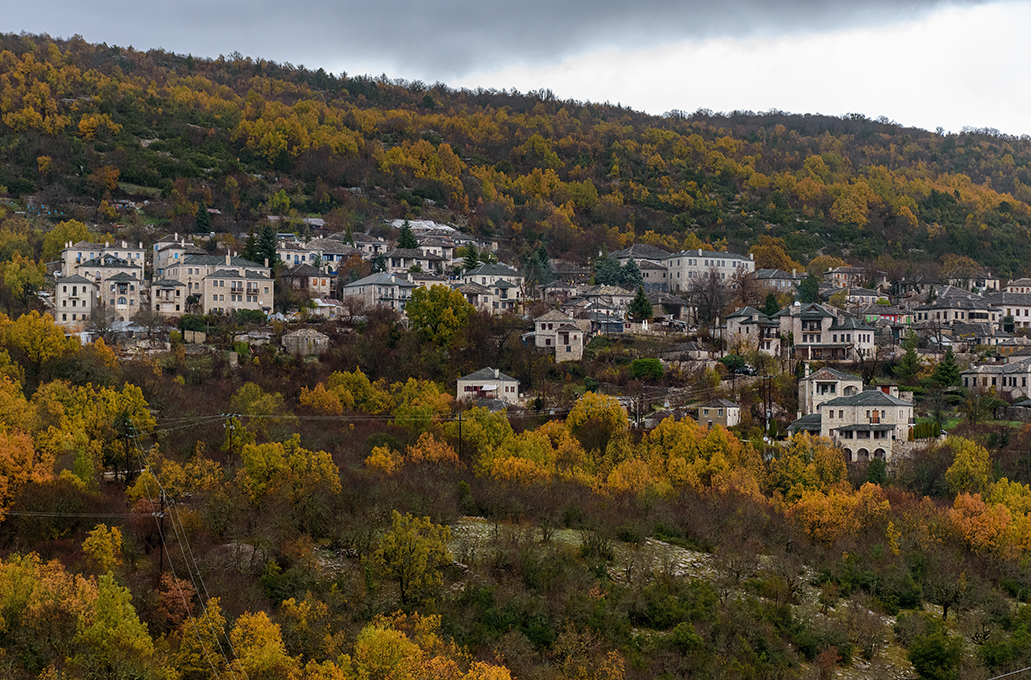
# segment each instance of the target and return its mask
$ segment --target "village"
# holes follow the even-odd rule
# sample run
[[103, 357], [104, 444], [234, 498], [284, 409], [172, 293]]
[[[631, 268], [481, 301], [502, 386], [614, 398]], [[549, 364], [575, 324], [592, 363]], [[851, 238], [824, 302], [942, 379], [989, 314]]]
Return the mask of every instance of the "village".
[[[618, 398], [633, 425], [648, 429], [667, 417], [693, 419], [708, 429], [718, 424], [744, 434], [757, 428], [768, 442], [802, 431], [830, 439], [853, 461], [892, 460], [942, 434], [942, 426], [962, 409], [961, 389], [1017, 421], [1031, 418], [1028, 383], [1031, 372], [1031, 278], [1002, 283], [985, 270], [954, 271], [942, 280], [894, 280], [870, 267], [835, 266], [820, 274], [756, 267], [753, 256], [701, 249], [671, 253], [643, 243], [597, 257], [593, 267], [552, 260], [543, 268], [497, 261], [497, 243], [470, 237], [450, 226], [430, 221], [395, 220], [386, 227], [396, 238], [347, 233], [303, 238], [289, 231], [275, 234], [275, 256], [256, 263], [219, 244], [214, 234], [168, 234], [149, 244], [121, 241], [67, 243], [59, 261], [48, 265], [50, 286], [41, 296], [57, 324], [86, 343], [97, 336], [138, 351], [162, 351], [177, 337], [201, 350], [207, 338], [197, 319], [236, 319], [248, 322], [231, 336], [234, 349], [277, 342], [288, 353], [315, 358], [327, 350], [336, 331], [354, 326], [368, 310], [388, 309], [407, 324], [406, 306], [416, 290], [441, 286], [456, 292], [479, 314], [510, 316], [525, 327], [521, 340], [558, 365], [582, 361], [592, 346], [632, 338], [649, 342], [641, 359], [657, 362], [653, 379], [672, 371], [689, 379], [678, 387], [652, 380], [646, 392], [609, 384], [605, 391]], [[547, 385], [533, 387], [491, 366], [458, 377], [453, 387], [456, 400], [503, 410], [543, 408]], [[937, 386], [948, 391], [949, 408], [914, 402], [914, 391], [878, 369], [904, 358], [908, 346], [920, 365], [934, 367], [949, 353], [960, 380]], [[796, 377], [797, 397], [773, 399], [772, 379], [780, 373]], [[548, 411], [554, 414], [578, 395], [568, 391]], [[749, 389], [760, 397], [742, 405], [738, 398]], [[932, 419], [935, 427], [916, 427]]]

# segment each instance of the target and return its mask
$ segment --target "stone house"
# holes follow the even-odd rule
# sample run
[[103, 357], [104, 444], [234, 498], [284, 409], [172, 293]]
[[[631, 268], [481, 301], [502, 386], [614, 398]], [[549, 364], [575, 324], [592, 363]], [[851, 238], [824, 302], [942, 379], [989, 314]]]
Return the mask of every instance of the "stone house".
[[510, 404], [518, 405], [520, 396], [518, 380], [502, 373], [498, 369], [487, 367], [457, 379], [456, 398], [460, 401], [471, 401], [479, 399], [498, 399]]

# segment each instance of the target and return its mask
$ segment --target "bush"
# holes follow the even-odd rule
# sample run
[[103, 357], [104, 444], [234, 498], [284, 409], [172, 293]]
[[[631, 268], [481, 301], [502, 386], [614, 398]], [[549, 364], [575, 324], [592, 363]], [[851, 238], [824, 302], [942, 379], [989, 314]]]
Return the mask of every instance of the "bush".
[[664, 373], [664, 369], [660, 360], [656, 358], [641, 358], [632, 361], [630, 370], [632, 378], [639, 379], [646, 379], [657, 380], [661, 379]]

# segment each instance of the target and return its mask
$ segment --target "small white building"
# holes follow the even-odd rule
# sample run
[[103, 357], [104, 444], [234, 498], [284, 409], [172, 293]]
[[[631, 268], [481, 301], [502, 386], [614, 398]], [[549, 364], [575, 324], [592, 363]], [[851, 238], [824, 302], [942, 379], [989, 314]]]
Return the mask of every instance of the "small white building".
[[520, 396], [519, 381], [502, 373], [497, 369], [488, 367], [459, 378], [457, 382], [457, 399], [468, 401], [479, 399], [495, 399], [518, 405]]

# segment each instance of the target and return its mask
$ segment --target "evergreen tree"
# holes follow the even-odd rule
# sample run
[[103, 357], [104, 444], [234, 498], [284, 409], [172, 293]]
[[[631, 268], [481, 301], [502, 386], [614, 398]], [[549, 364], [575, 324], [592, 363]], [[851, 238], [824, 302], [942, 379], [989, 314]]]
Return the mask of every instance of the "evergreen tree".
[[621, 285], [626, 288], [633, 288], [643, 286], [643, 276], [639, 267], [634, 259], [631, 257], [621, 269]]
[[594, 264], [594, 283], [597, 285], [620, 285], [622, 282], [622, 269], [618, 261], [606, 254], [597, 259]]
[[279, 259], [277, 252], [276, 230], [270, 225], [266, 224], [261, 229], [254, 248], [255, 262], [262, 265], [267, 258], [269, 267], [273, 267]]
[[397, 243], [397, 249], [418, 249], [418, 243], [411, 228], [409, 221], [405, 219], [401, 227]]
[[211, 219], [206, 207], [203, 203], [200, 203], [195, 216], [195, 232], [200, 233], [210, 233], [211, 229]]
[[353, 234], [352, 226], [348, 225], [346, 229], [345, 235], [344, 242], [345, 243], [355, 248], [355, 242]]
[[961, 383], [961, 374], [951, 345], [937, 365], [932, 375], [931, 379], [935, 384], [943, 387], [956, 386], [958, 387]]
[[372, 273], [386, 272], [386, 260], [384, 254], [380, 253], [376, 254], [372, 261]]
[[536, 294], [537, 288], [549, 285], [552, 281], [554, 277], [546, 249], [542, 243], [533, 251], [522, 258], [527, 286], [528, 290]]
[[780, 311], [780, 306], [776, 296], [772, 291], [766, 297], [762, 311], [767, 315], [771, 317]]
[[246, 237], [241, 254], [244, 258], [253, 262], [258, 262], [257, 238], [252, 230]]
[[628, 309], [631, 319], [638, 321], [652, 318], [652, 306], [643, 290], [643, 286], [639, 285], [637, 288], [637, 292], [634, 298], [631, 302]]
[[463, 270], [467, 272], [472, 270], [479, 266], [480, 260], [479, 254], [474, 244], [470, 243], [465, 247], [465, 253], [462, 265]]
[[819, 302], [819, 281], [814, 275], [810, 274], [799, 284], [798, 295], [799, 301], [803, 303], [814, 303]]
[[896, 367], [895, 374], [901, 383], [905, 385], [912, 385], [921, 367], [920, 360], [916, 352], [917, 342], [917, 338], [915, 334], [911, 334], [903, 343], [903, 347], [906, 351], [904, 355]]

